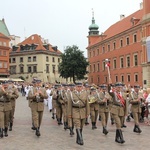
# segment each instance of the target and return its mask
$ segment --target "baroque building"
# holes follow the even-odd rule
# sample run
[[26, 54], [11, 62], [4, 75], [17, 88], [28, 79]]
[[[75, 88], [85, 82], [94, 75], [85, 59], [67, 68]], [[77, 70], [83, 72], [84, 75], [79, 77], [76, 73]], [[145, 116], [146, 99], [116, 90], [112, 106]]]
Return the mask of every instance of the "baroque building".
[[44, 82], [50, 82], [52, 83], [57, 82], [61, 82], [64, 80], [63, 79], [59, 77], [58, 66], [61, 60], [61, 51], [57, 49], [57, 46], [52, 46], [49, 42], [48, 44], [48, 40], [44, 40], [40, 35], [35, 34], [33, 35], [32, 35], [20, 43], [16, 45], [13, 46], [11, 51], [10, 54], [10, 60], [9, 58], [10, 66], [10, 74], [12, 78], [14, 78], [23, 77], [27, 82], [31, 82], [34, 78], [39, 79], [43, 81]]
[[147, 52], [150, 51], [147, 46], [147, 40], [150, 35], [150, 1], [146, 0], [143, 0], [143, 3], [140, 4], [140, 9], [128, 16], [122, 15], [120, 16], [120, 20], [114, 24], [113, 24], [103, 33], [99, 34], [99, 26], [95, 24], [94, 14], [92, 18], [92, 23], [89, 27], [88, 43], [87, 52], [88, 60], [90, 64], [89, 67], [88, 82], [93, 83], [99, 85], [99, 84], [108, 83], [109, 78], [108, 73], [106, 66], [106, 59], [108, 59], [110, 64], [110, 76], [113, 83], [118, 82], [122, 82], [127, 85], [131, 85], [138, 84], [142, 86], [150, 86], [150, 74], [148, 70], [150, 70], [149, 65]]

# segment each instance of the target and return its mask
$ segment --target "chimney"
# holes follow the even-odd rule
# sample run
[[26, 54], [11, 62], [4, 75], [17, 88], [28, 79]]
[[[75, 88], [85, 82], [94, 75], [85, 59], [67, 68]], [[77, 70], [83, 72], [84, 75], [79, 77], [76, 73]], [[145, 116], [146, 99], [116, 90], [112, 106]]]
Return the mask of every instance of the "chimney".
[[120, 17], [120, 21], [124, 19], [125, 17], [125, 15], [121, 14]]
[[140, 5], [140, 10], [144, 9], [143, 8], [143, 2], [141, 2]]

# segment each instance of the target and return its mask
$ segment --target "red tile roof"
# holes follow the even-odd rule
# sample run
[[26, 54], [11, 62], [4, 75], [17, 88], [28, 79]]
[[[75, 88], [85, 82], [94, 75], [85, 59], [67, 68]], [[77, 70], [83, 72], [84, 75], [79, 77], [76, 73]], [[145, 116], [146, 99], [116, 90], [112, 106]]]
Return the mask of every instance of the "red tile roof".
[[[127, 30], [133, 27], [131, 22], [131, 18], [135, 18], [136, 20], [136, 24], [133, 26], [135, 26], [139, 25], [141, 20], [142, 20], [143, 13], [143, 9], [139, 10], [132, 14], [117, 22], [109, 27], [104, 33], [104, 35], [105, 35], [107, 36], [103, 39], [107, 39], [114, 36]], [[98, 39], [94, 44], [91, 45], [93, 45], [102, 41]]]

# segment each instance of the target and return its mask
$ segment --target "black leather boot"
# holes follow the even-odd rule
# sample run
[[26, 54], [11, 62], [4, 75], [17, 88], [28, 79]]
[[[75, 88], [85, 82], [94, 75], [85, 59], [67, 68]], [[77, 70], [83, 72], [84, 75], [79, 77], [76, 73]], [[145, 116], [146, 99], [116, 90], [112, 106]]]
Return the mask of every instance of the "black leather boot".
[[92, 130], [94, 130], [95, 129], [94, 122], [92, 122]]
[[70, 136], [73, 136], [74, 135], [73, 128], [72, 127], [68, 128], [70, 129]]
[[130, 122], [131, 120], [130, 116], [128, 116], [127, 115], [126, 122]]
[[139, 133], [143, 132], [142, 131], [137, 124], [136, 126], [135, 124], [133, 131], [134, 132]]
[[0, 128], [0, 138], [3, 138], [3, 128]]
[[115, 142], [120, 143], [121, 143], [119, 133], [119, 129], [116, 129], [116, 133]]
[[8, 135], [8, 129], [9, 128], [5, 127], [4, 132], [5, 137], [9, 136]]
[[33, 123], [32, 124], [31, 130], [32, 128], [32, 130], [36, 130], [36, 129]]
[[94, 128], [97, 129], [96, 122], [94, 122]]
[[35, 134], [39, 137], [41, 135], [40, 132], [39, 128], [36, 128], [36, 130]]
[[120, 142], [121, 144], [125, 143], [125, 141], [123, 137], [122, 130], [120, 129], [118, 129], [119, 136], [120, 138]]
[[103, 132], [106, 136], [108, 133], [107, 128], [105, 127], [103, 127]]
[[81, 129], [76, 129], [77, 137], [77, 142], [76, 140], [77, 144], [81, 145], [85, 144], [83, 142], [82, 134], [81, 130], [82, 131]]
[[112, 117], [111, 119], [111, 125], [115, 124], [114, 123], [114, 119]]
[[12, 130], [13, 123], [11, 122], [10, 122], [9, 131], [13, 131]]
[[64, 122], [64, 128], [66, 131], [67, 127], [67, 122]]
[[89, 125], [88, 120], [88, 118], [86, 118], [85, 123], [85, 125]]
[[52, 115], [52, 119], [55, 119], [55, 116], [53, 112]]

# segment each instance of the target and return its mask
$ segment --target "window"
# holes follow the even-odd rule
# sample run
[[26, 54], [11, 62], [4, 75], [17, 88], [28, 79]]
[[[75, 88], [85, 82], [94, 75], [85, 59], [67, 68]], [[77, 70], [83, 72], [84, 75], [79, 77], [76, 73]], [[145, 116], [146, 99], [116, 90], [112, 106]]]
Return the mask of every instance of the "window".
[[130, 75], [128, 73], [127, 78], [127, 82], [130, 82]]
[[14, 58], [12, 58], [12, 63], [16, 63], [16, 59]]
[[31, 73], [32, 71], [32, 70], [31, 66], [28, 66], [28, 73]]
[[2, 51], [0, 49], [0, 57], [2, 55]]
[[11, 58], [9, 58], [9, 63], [11, 63]]
[[99, 75], [97, 79], [98, 85], [100, 82], [100, 80]]
[[46, 65], [46, 73], [49, 73], [49, 65]]
[[93, 58], [95, 55], [95, 51], [93, 51]]
[[49, 62], [49, 58], [50, 57], [46, 56], [46, 62]]
[[4, 62], [4, 68], [7, 68], [8, 67], [7, 62]]
[[52, 62], [55, 62], [55, 58], [53, 56], [52, 58]]
[[114, 41], [113, 45], [114, 51], [116, 48], [116, 43]]
[[93, 72], [95, 72], [96, 68], [94, 63], [93, 68]]
[[99, 49], [97, 49], [97, 55], [99, 55]]
[[114, 59], [113, 62], [113, 68], [116, 69], [117, 68], [116, 65], [116, 59]]
[[115, 79], [117, 83], [118, 81], [118, 76], [115, 76]]
[[60, 58], [58, 58], [58, 63], [60, 63]]
[[36, 74], [37, 70], [37, 66], [33, 66], [33, 72], [35, 72]]
[[99, 73], [100, 69], [99, 66], [100, 68], [100, 66], [98, 62], [97, 66], [97, 70]]
[[127, 65], [126, 63], [127, 67], [130, 67], [130, 56], [127, 56], [126, 61]]
[[6, 56], [6, 51], [3, 51], [3, 56]]
[[105, 62], [104, 60], [102, 64], [103, 65], [102, 68], [104, 72], [105, 69]]
[[0, 45], [2, 45], [2, 42], [0, 40]]
[[20, 73], [24, 73], [24, 67], [22, 66], [20, 66]]
[[136, 74], [135, 73], [134, 78], [135, 82], [138, 82], [138, 75]]
[[123, 47], [123, 40], [121, 38], [120, 43], [120, 47]]
[[20, 62], [23, 62], [23, 57], [20, 57]]
[[33, 56], [33, 62], [36, 62], [36, 56]]
[[10, 73], [12, 74], [16, 74], [16, 66], [11, 66], [10, 69]]
[[105, 47], [103, 45], [102, 52], [103, 53], [105, 53]]
[[53, 65], [52, 67], [52, 71], [55, 75], [55, 65]]
[[110, 51], [110, 45], [108, 43], [108, 51]]
[[6, 42], [3, 42], [3, 46], [6, 46]]
[[138, 42], [137, 41], [137, 35], [135, 34], [134, 33], [133, 38], [134, 43]]
[[134, 56], [134, 66], [138, 66], [138, 57], [136, 53]]
[[31, 57], [28, 57], [28, 62], [31, 62]]
[[0, 68], [4, 67], [3, 66], [2, 62], [0, 62]]
[[121, 81], [124, 82], [124, 76], [122, 74], [121, 79]]
[[107, 77], [105, 77], [105, 81], [107, 84]]
[[127, 37], [126, 40], [126, 45], [129, 45], [129, 37]]
[[90, 64], [90, 71], [88, 72], [92, 72], [92, 66]]
[[123, 57], [121, 57], [120, 60], [120, 68], [123, 68], [124, 66]]

